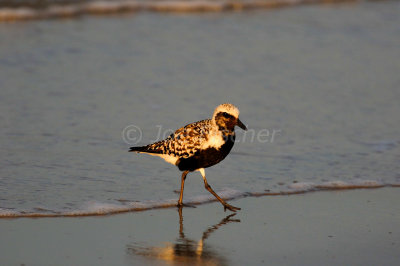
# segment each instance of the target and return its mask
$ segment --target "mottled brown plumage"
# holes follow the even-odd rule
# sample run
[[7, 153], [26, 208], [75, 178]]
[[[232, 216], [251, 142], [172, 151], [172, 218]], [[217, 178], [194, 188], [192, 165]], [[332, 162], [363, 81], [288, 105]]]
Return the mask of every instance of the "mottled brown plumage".
[[212, 128], [210, 119], [206, 120], [203, 120], [195, 123], [189, 124], [177, 130], [172, 134], [164, 140], [153, 143], [146, 146], [146, 151], [155, 153], [166, 154], [177, 157], [182, 158], [187, 158], [196, 153], [201, 147], [204, 142], [208, 140], [208, 136], [210, 133]]

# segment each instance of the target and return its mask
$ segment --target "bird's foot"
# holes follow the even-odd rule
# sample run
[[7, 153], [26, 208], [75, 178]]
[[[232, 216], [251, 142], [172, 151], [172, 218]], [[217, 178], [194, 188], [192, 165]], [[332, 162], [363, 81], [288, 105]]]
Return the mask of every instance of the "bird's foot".
[[241, 210], [241, 208], [237, 207], [231, 205], [226, 203], [225, 205], [224, 203], [224, 211], [226, 211], [226, 209], [231, 210], [229, 211], [235, 212], [239, 210]]

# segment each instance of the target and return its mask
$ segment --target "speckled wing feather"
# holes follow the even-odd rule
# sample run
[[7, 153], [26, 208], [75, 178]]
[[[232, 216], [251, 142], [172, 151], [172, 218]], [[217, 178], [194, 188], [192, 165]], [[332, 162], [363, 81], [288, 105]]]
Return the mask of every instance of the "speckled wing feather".
[[132, 147], [130, 151], [170, 155], [176, 157], [183, 158], [187, 158], [195, 154], [199, 150], [201, 149], [203, 143], [207, 141], [208, 137], [207, 137], [212, 127], [210, 119], [209, 119], [189, 124], [177, 130], [166, 139], [146, 146], [140, 147]]

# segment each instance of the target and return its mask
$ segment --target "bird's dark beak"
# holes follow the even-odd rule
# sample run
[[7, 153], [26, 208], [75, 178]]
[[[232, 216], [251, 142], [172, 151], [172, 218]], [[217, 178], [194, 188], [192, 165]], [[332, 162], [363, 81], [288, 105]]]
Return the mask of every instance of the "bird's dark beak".
[[237, 124], [235, 124], [241, 128], [241, 129], [246, 130], [247, 130], [247, 127], [239, 120], [241, 119], [237, 119]]

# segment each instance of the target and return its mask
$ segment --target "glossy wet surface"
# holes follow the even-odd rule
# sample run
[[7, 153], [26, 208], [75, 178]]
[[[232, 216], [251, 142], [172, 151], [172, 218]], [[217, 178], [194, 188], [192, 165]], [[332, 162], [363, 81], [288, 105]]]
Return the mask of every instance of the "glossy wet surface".
[[78, 218], [1, 219], [2, 236], [0, 240], [2, 263], [6, 265], [200, 265], [322, 265], [360, 265], [371, 264], [398, 265], [400, 261], [398, 254], [400, 242], [400, 233], [399, 229], [400, 213], [399, 204], [392, 204], [399, 201], [398, 189], [392, 188], [333, 192], [320, 192], [298, 195], [241, 199], [231, 202], [243, 209], [235, 215], [224, 213], [219, 203], [207, 204], [194, 208], [183, 208], [181, 217], [177, 209], [169, 209], [130, 213], [110, 216]]

